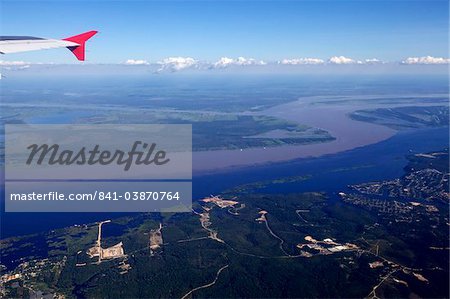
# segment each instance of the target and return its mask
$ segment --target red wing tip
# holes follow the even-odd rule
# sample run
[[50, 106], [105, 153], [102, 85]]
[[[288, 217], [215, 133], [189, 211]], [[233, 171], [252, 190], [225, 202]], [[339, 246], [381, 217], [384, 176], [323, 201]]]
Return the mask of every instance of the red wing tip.
[[81, 35], [89, 35], [91, 37], [98, 33], [99, 32], [95, 30], [91, 30], [91, 31], [86, 32]]
[[73, 42], [79, 45], [77, 46], [69, 46], [68, 49], [75, 55], [78, 60], [83, 61], [85, 60], [85, 42], [91, 38], [93, 36], [98, 33], [98, 31], [94, 30], [79, 34], [75, 36], [69, 37], [62, 40]]
[[65, 38], [62, 40], [70, 41], [78, 43], [81, 43], [86, 41], [99, 32], [95, 30], [93, 30], [91, 31], [85, 32], [77, 35], [66, 38]]

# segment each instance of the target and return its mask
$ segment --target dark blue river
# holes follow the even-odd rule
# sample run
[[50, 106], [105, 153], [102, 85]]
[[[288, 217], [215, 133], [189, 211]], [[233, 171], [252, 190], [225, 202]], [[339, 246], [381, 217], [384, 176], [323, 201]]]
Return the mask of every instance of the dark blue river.
[[[307, 175], [311, 175], [310, 179], [300, 182], [274, 185], [260, 191], [270, 193], [287, 193], [311, 191], [326, 191], [333, 199], [338, 191], [346, 191], [349, 184], [353, 184], [370, 181], [390, 179], [403, 175], [403, 169], [407, 163], [405, 156], [412, 153], [427, 152], [446, 148], [449, 144], [449, 134], [448, 127], [440, 128], [404, 131], [385, 141], [372, 145], [337, 154], [317, 158], [301, 159], [288, 162], [258, 166], [248, 167], [227, 172], [193, 177], [193, 196], [194, 201], [208, 195], [220, 193], [237, 185], [283, 177]], [[5, 213], [2, 202], [1, 223], [1, 237], [3, 238], [40, 232], [77, 224], [99, 221], [125, 215], [116, 213]], [[5, 193], [2, 189], [2, 199]]]

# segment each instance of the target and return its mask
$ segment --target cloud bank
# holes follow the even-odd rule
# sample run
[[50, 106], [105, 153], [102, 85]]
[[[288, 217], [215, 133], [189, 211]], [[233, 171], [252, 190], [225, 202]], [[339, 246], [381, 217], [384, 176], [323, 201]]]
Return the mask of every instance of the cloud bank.
[[449, 58], [435, 57], [429, 56], [426, 56], [422, 57], [410, 57], [401, 62], [403, 63], [402, 64], [445, 64], [450, 64], [450, 60]]
[[363, 63], [361, 61], [357, 61], [353, 59], [343, 56], [334, 56], [330, 58], [329, 57], [328, 63], [333, 64], [355, 64], [359, 63], [359, 64]]
[[217, 68], [226, 68], [226, 67], [235, 65], [236, 66], [240, 66], [259, 65], [266, 65], [267, 63], [261, 60], [257, 60], [253, 58], [238, 57], [237, 59], [230, 58], [226, 57], [222, 57], [212, 65], [212, 67]]
[[[30, 68], [30, 64], [29, 62], [21, 61], [8, 61], [0, 60], [0, 67], [4, 70], [22, 70]], [[0, 80], [2, 76], [0, 73]]]
[[161, 66], [159, 67], [158, 72], [167, 71], [172, 71], [172, 72], [190, 68], [196, 67], [199, 61], [195, 59], [190, 57], [168, 57], [157, 63]]
[[279, 64], [288, 65], [301, 65], [310, 64], [314, 65], [319, 64], [324, 64], [325, 62], [324, 60], [317, 58], [295, 58], [293, 59], [284, 59], [278, 62]]
[[364, 62], [366, 64], [380, 64], [384, 63], [384, 62], [376, 58], [373, 58], [369, 59], [365, 59]]
[[0, 60], [0, 66], [20, 66], [29, 65], [30, 63], [22, 61], [8, 61]]
[[124, 64], [129, 65], [149, 65], [150, 63], [146, 60], [141, 60], [129, 59], [125, 61]]
[[[436, 68], [426, 67], [433, 70], [444, 71], [444, 67], [450, 64], [450, 58], [428, 56], [416, 57], [408, 57], [403, 60], [391, 61], [383, 61], [377, 58], [358, 59], [345, 56], [333, 56], [329, 58], [305, 57], [301, 57], [285, 58], [278, 61], [271, 61], [267, 62], [253, 58], [240, 57], [234, 58], [226, 57], [222, 57], [216, 61], [203, 61], [191, 57], [175, 56], [165, 58], [158, 62], [154, 62], [143, 59], [128, 59], [122, 63], [102, 64], [88, 63], [82, 65], [87, 66], [97, 66], [95, 67], [120, 65], [124, 68], [128, 66], [143, 66], [135, 68], [129, 67], [130, 71], [136, 71], [137, 68], [156, 73], [165, 72], [175, 72], [187, 70], [209, 71], [218, 70], [229, 68], [232, 70], [238, 68], [243, 71], [249, 65], [248, 71], [252, 72], [256, 70], [261, 71], [297, 71], [301, 72], [308, 71], [314, 71], [321, 72], [328, 68], [332, 71], [337, 71], [341, 68], [346, 69], [364, 70], [371, 69], [378, 71], [382, 69], [388, 71], [393, 69], [397, 66], [404, 65], [416, 65], [416, 68], [420, 68], [420, 65], [436, 65]], [[65, 67], [73, 64], [62, 64], [35, 62], [0, 60], [0, 68], [4, 71], [17, 71], [29, 68], [33, 69], [41, 67], [47, 67], [51, 65], [54, 67]], [[401, 67], [403, 72], [409, 70], [407, 67]], [[258, 66], [253, 68], [249, 66]]]

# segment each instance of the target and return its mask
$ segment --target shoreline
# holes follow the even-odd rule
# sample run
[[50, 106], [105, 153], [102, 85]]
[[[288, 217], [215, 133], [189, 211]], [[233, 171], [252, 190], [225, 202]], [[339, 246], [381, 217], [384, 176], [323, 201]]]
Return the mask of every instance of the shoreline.
[[351, 119], [348, 115], [354, 111], [369, 107], [366, 103], [348, 105], [336, 104], [312, 105], [311, 101], [299, 100], [276, 106], [254, 114], [272, 116], [316, 128], [322, 129], [330, 133], [335, 139], [331, 141], [299, 145], [290, 145], [266, 148], [252, 148], [240, 150], [226, 150], [193, 152], [193, 176], [200, 175], [225, 172], [240, 168], [288, 161], [303, 158], [310, 158], [343, 152], [383, 141], [395, 135], [398, 131], [385, 126]]

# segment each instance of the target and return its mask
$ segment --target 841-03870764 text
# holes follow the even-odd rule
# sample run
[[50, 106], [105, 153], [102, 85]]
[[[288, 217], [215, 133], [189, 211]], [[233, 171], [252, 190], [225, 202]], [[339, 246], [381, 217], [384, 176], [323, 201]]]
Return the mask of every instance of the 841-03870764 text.
[[176, 201], [180, 200], [180, 196], [179, 192], [165, 191], [151, 192], [153, 191], [130, 191], [124, 192], [98, 191], [91, 193], [71, 193], [67, 195], [64, 193], [58, 192], [38, 193], [34, 192], [28, 193], [10, 193], [10, 201], [23, 200], [52, 201], [62, 201], [66, 200], [73, 201], [75, 200], [80, 201], [98, 200], [103, 201], [131, 200], [135, 201], [139, 200], [168, 201]]

